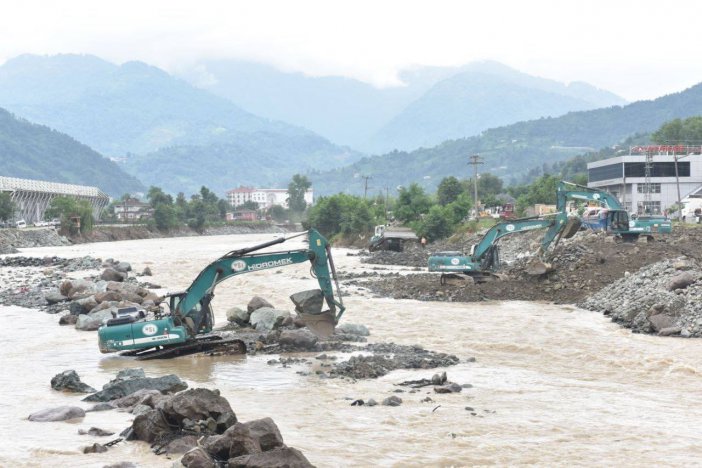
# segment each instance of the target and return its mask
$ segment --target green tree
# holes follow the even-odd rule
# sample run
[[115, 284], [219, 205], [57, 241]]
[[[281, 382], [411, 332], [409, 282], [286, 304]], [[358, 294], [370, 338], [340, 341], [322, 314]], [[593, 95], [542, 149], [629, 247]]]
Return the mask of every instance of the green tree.
[[295, 174], [288, 186], [288, 206], [291, 211], [300, 213], [304, 211], [307, 205], [304, 198], [306, 191], [311, 187], [311, 183], [305, 175]]
[[314, 206], [310, 208], [307, 220], [302, 223], [306, 228], [313, 227], [320, 231], [325, 236], [333, 236], [337, 234], [349, 235], [370, 233], [377, 221], [372, 212], [370, 202], [360, 197], [344, 194], [338, 194], [332, 196], [320, 198]]
[[16, 207], [14, 203], [11, 198], [11, 194], [8, 192], [0, 192], [0, 220], [4, 222], [8, 221], [9, 219], [13, 218]]
[[280, 222], [286, 221], [288, 217], [287, 210], [283, 207], [279, 205], [272, 205], [268, 210], [268, 215], [274, 220]]
[[450, 176], [442, 179], [437, 190], [437, 198], [440, 205], [444, 206], [456, 200], [460, 194], [464, 192], [464, 187], [456, 177]]
[[154, 221], [157, 228], [162, 231], [167, 231], [177, 226], [178, 221], [175, 208], [172, 204], [161, 203], [156, 205], [153, 216]]
[[93, 227], [93, 212], [92, 207], [88, 201], [65, 196], [60, 196], [52, 199], [45, 213], [46, 219], [57, 218], [61, 219], [61, 229], [72, 234], [77, 234], [78, 230], [73, 222], [72, 218], [78, 217], [80, 220], [80, 232], [89, 232]]
[[678, 144], [698, 144], [702, 143], [702, 116], [694, 116], [683, 120], [679, 119], [672, 120], [664, 124], [656, 131], [651, 136], [651, 140], [658, 144], [667, 144], [671, 145]]
[[171, 195], [167, 194], [160, 188], [155, 186], [151, 186], [148, 191], [147, 198], [152, 207], [156, 208], [160, 204], [173, 205], [173, 199]]
[[406, 223], [419, 220], [422, 214], [427, 213], [432, 205], [431, 199], [425, 192], [423, 188], [416, 183], [412, 183], [408, 188], [402, 187], [400, 190], [396, 206], [395, 215], [398, 219]]

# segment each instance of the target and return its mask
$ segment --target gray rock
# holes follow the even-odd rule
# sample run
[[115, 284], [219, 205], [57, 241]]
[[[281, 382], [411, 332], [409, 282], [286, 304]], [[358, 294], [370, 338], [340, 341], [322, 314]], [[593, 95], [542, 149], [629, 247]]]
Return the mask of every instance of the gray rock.
[[696, 277], [691, 273], [686, 271], [672, 278], [669, 282], [667, 286], [668, 290], [673, 291], [677, 289], [683, 289], [694, 283], [696, 281]]
[[238, 307], [233, 307], [226, 311], [226, 316], [228, 321], [235, 323], [241, 326], [245, 326], [249, 324], [249, 320], [251, 313]]
[[132, 379], [139, 378], [146, 378], [145, 372], [143, 368], [127, 368], [119, 370], [115, 378], [110, 383]]
[[387, 406], [400, 406], [402, 403], [402, 399], [394, 395], [384, 399], [382, 402], [382, 405]]
[[290, 296], [290, 298], [295, 305], [295, 309], [298, 313], [305, 314], [317, 314], [321, 313], [324, 303], [324, 298], [321, 289], [311, 289], [313, 290], [300, 291]]
[[215, 464], [213, 460], [210, 456], [202, 447], [197, 447], [187, 452], [181, 459], [181, 464], [187, 468], [215, 468]]
[[123, 282], [126, 278], [126, 274], [118, 271], [113, 268], [106, 268], [102, 273], [100, 277], [103, 280], [111, 282]]
[[655, 332], [659, 332], [664, 329], [673, 327], [676, 325], [677, 319], [667, 314], [656, 314], [658, 315], [653, 315], [648, 318], [652, 328]]
[[195, 421], [206, 420], [211, 417], [215, 420], [218, 432], [223, 432], [237, 422], [236, 416], [227, 400], [211, 390], [202, 388], [196, 388], [179, 393], [167, 400], [161, 405], [163, 413], [172, 421], [180, 423], [185, 418]]
[[62, 421], [81, 418], [85, 417], [85, 412], [82, 408], [73, 406], [63, 406], [42, 410], [31, 414], [28, 418], [30, 421], [41, 422], [45, 422]]
[[434, 387], [434, 391], [437, 393], [458, 393], [462, 391], [462, 386], [458, 384], [454, 383], [450, 383], [448, 384]]
[[119, 462], [117, 463], [103, 466], [102, 468], [137, 468], [139, 467], [135, 464], [131, 462]]
[[447, 381], [447, 376], [446, 372], [444, 372], [440, 374], [435, 374], [433, 375], [431, 380], [433, 385], [442, 385], [446, 383]]
[[230, 468], [268, 468], [275, 467], [298, 468], [312, 468], [313, 466], [299, 450], [289, 447], [284, 447], [273, 450], [254, 454], [246, 455], [230, 459], [227, 466]]
[[677, 326], [673, 326], [673, 327], [664, 328], [659, 331], [658, 334], [660, 336], [670, 336], [677, 335], [681, 334], [682, 328]]
[[267, 307], [261, 307], [252, 312], [249, 320], [252, 326], [259, 332], [268, 332], [279, 327], [290, 314], [287, 311], [275, 309]]
[[118, 291], [109, 291], [99, 292], [94, 295], [95, 298], [98, 303], [108, 302], [111, 301], [118, 302], [122, 300], [122, 295]]
[[249, 429], [241, 423], [237, 423], [229, 428], [222, 434], [217, 436], [208, 437], [202, 445], [205, 450], [217, 459], [227, 459], [249, 454], [262, 452], [262, 450], [259, 443], [252, 435]]
[[95, 331], [102, 325], [104, 321], [113, 317], [111, 309], [105, 309], [95, 312], [91, 312], [88, 314], [83, 314], [78, 316], [75, 326], [76, 329], [84, 331]]
[[89, 409], [85, 411], [88, 412], [93, 412], [106, 411], [111, 410], [116, 408], [109, 403], [105, 402], [101, 403], [98, 403]]
[[63, 295], [59, 292], [55, 290], [48, 292], [44, 294], [44, 298], [47, 302], [47, 303], [51, 305], [69, 300], [67, 299], [69, 298]]
[[270, 417], [249, 421], [243, 424], [257, 441], [260, 446], [261, 450], [265, 451], [284, 446], [283, 438], [276, 424]]
[[[69, 299], [73, 300], [85, 297], [92, 295], [96, 292], [95, 285], [93, 282], [81, 279], [76, 279], [69, 282], [68, 294], [66, 294]], [[64, 290], [64, 284], [62, 284], [61, 289]]]
[[77, 393], [93, 393], [97, 390], [82, 382], [75, 370], [67, 370], [58, 374], [51, 379], [51, 386], [54, 390], [74, 392]]
[[171, 425], [166, 419], [164, 414], [158, 410], [150, 410], [149, 412], [136, 416], [132, 424], [131, 428], [136, 439], [152, 443], [155, 441], [161, 440], [173, 432]]
[[370, 398], [366, 403], [367, 406], [376, 406], [378, 404], [377, 401], [372, 398]]
[[132, 378], [125, 380], [114, 381], [104, 386], [102, 390], [83, 399], [84, 401], [99, 402], [105, 402], [115, 400], [131, 394], [142, 389], [152, 389], [160, 391], [161, 393], [172, 392], [177, 392], [187, 388], [187, 384], [174, 374], [164, 376], [155, 378]]
[[138, 416], [147, 413], [153, 409], [152, 407], [147, 405], [141, 404], [137, 404], [132, 408], [131, 412], [134, 416]]
[[185, 435], [187, 436], [180, 437], [169, 442], [163, 450], [165, 454], [184, 454], [198, 446], [198, 437], [193, 435]]
[[84, 454], [97, 453], [102, 453], [107, 452], [108, 448], [103, 445], [98, 443], [95, 443], [92, 445], [84, 448], [83, 451]]
[[152, 271], [149, 266], [145, 267], [143, 271], [142, 272], [142, 276], [152, 276]]
[[96, 427], [92, 427], [87, 431], [83, 430], [79, 430], [78, 433], [80, 435], [87, 435], [99, 437], [104, 437], [114, 435], [114, 432], [107, 431]]
[[[118, 399], [111, 401], [111, 405], [116, 407], [123, 408], [132, 407], [143, 403], [147, 399], [151, 396], [155, 394], [161, 395], [160, 391], [153, 389], [140, 389], [128, 395]], [[142, 376], [135, 376], [134, 378], [145, 378]], [[121, 379], [118, 381], [129, 380], [127, 379]], [[136, 370], [143, 370], [141, 369], [133, 369]]]
[[98, 305], [94, 295], [72, 301], [69, 305], [69, 310], [72, 315], [77, 315], [89, 313], [90, 311]]
[[79, 317], [75, 315], [71, 315], [70, 313], [66, 315], [62, 315], [59, 319], [59, 325], [75, 325]]
[[120, 262], [113, 266], [113, 267], [115, 271], [122, 273], [126, 273], [133, 270], [132, 269], [131, 264], [127, 262]]
[[370, 334], [369, 330], [365, 325], [357, 324], [346, 323], [342, 323], [336, 327], [336, 332], [338, 333], [354, 335], [363, 336], [369, 336]]
[[274, 306], [264, 299], [259, 296], [254, 296], [249, 302], [247, 306], [247, 312], [251, 313], [263, 307], [270, 308], [274, 308]]
[[314, 349], [318, 341], [318, 337], [307, 329], [295, 329], [291, 330], [283, 330], [280, 335], [279, 340], [280, 345], [287, 346], [297, 349], [307, 350]]

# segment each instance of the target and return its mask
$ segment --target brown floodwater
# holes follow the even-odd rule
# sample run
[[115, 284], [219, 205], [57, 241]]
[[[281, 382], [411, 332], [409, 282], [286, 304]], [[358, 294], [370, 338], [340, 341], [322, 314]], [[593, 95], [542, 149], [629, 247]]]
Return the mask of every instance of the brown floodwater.
[[[522, 302], [456, 304], [382, 299], [351, 289], [344, 321], [369, 325], [372, 341], [418, 344], [428, 349], [456, 354], [462, 363], [446, 369], [451, 381], [474, 385], [459, 394], [439, 395], [424, 389], [417, 393], [400, 393], [403, 403], [400, 407], [350, 407], [350, 399], [383, 399], [393, 393], [400, 381], [429, 377], [434, 371], [395, 371], [380, 379], [353, 382], [319, 378], [314, 372], [320, 361], [283, 368], [265, 363], [276, 356], [185, 357], [171, 360], [138, 363], [120, 356], [99, 354], [96, 334], [57, 325], [58, 317], [28, 309], [0, 307], [0, 325], [3, 331], [0, 387], [0, 466], [99, 466], [126, 460], [145, 467], [171, 466], [174, 460], [152, 454], [148, 445], [138, 442], [120, 443], [103, 454], [82, 455], [81, 447], [117, 437], [99, 438], [77, 435], [78, 430], [94, 426], [118, 432], [130, 425], [131, 414], [114, 411], [90, 413], [80, 422], [37, 423], [25, 420], [31, 412], [59, 405], [90, 407], [75, 396], [53, 391], [48, 383], [54, 374], [74, 368], [85, 382], [97, 388], [109, 381], [120, 368], [143, 367], [149, 376], [176, 373], [193, 387], [219, 388], [242, 421], [270, 416], [278, 423], [287, 444], [300, 449], [317, 466], [614, 465], [697, 465], [702, 457], [702, 341], [634, 335], [600, 315], [572, 307]], [[183, 290], [207, 263], [227, 251], [271, 239], [272, 234], [141, 240], [22, 250], [23, 255], [96, 256], [130, 261], [137, 272], [149, 265], [153, 271], [152, 282]], [[220, 324], [228, 307], [245, 305], [253, 295], [261, 295], [280, 308], [292, 309], [288, 294], [316, 286], [305, 264], [236, 277], [218, 286], [214, 303]], [[357, 272], [367, 268], [345, 249], [334, 249], [338, 269]], [[286, 248], [300, 248], [304, 245], [296, 240], [284, 244]]]

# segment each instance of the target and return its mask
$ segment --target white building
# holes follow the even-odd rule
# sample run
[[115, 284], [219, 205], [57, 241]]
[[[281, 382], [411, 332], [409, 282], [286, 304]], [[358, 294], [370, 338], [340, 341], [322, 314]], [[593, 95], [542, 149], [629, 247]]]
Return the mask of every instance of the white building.
[[[279, 205], [288, 208], [288, 193], [286, 189], [266, 189], [241, 186], [226, 192], [228, 202], [231, 206], [236, 207], [241, 205], [248, 201], [256, 202], [260, 208], [267, 209], [274, 205]], [[306, 191], [304, 196], [305, 202], [310, 206], [313, 202], [313, 189], [311, 188]]]
[[[664, 146], [643, 146], [631, 147], [628, 154], [586, 164], [588, 171], [588, 187], [606, 190], [619, 199], [625, 209], [632, 213], [643, 213], [659, 214], [678, 202], [678, 186], [681, 200], [702, 187], [702, 149], [698, 146], [666, 145]], [[648, 165], [650, 193], [647, 193], [646, 175]]]

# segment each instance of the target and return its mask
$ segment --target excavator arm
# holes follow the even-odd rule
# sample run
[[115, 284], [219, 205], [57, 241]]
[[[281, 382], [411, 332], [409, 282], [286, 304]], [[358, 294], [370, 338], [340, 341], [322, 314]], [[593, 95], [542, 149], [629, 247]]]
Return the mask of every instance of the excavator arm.
[[[208, 265], [201, 271], [185, 292], [169, 295], [170, 314], [159, 314], [153, 319], [144, 321], [144, 315], [128, 314], [108, 321], [98, 331], [100, 350], [105, 353], [123, 351], [138, 357], [154, 356], [166, 357], [208, 349], [226, 342], [205, 335], [212, 331], [213, 322], [210, 304], [216, 286], [224, 280], [243, 274], [307, 262], [311, 263], [311, 273], [318, 281], [319, 289], [293, 294], [291, 298], [295, 304], [298, 314], [311, 330], [321, 336], [326, 336], [332, 333], [336, 324], [345, 311], [339, 288], [330, 246], [326, 239], [315, 230], [307, 231], [309, 248], [277, 252], [253, 253], [265, 248], [304, 234], [274, 240], [248, 248], [231, 251]], [[329, 310], [322, 311], [325, 301]], [[153, 348], [157, 351], [148, 351]]]

